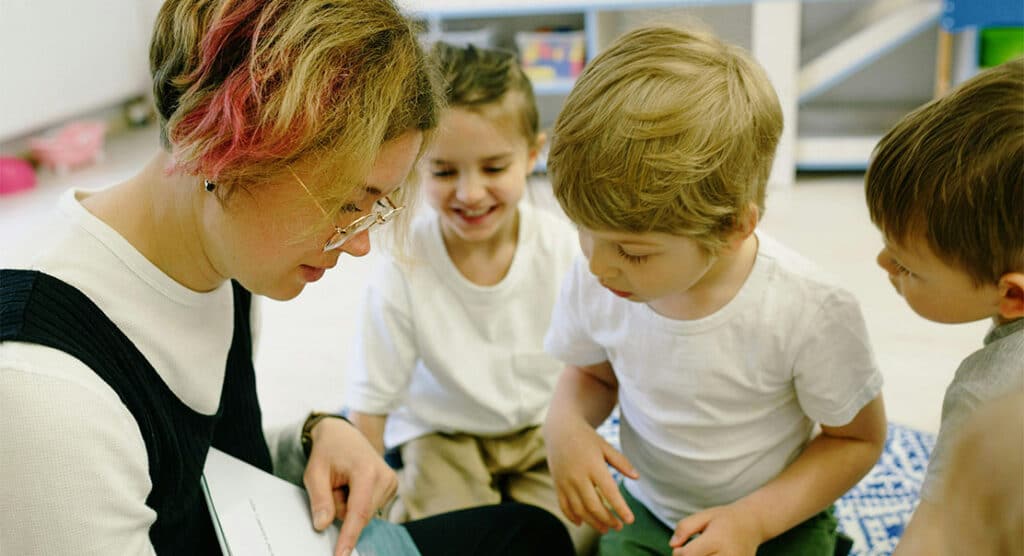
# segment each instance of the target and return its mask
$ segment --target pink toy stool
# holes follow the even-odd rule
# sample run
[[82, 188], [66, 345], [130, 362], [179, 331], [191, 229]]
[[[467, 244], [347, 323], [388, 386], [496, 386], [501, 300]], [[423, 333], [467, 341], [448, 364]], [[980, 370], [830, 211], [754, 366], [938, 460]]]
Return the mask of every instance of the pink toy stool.
[[35, 172], [31, 165], [26, 161], [22, 159], [13, 157], [4, 157], [0, 156], [0, 195], [7, 195], [31, 189], [36, 185], [36, 177]]
[[59, 174], [63, 174], [71, 169], [101, 160], [104, 135], [106, 130], [106, 123], [97, 121], [81, 121], [70, 123], [59, 130], [55, 135], [35, 138], [30, 140], [30, 146], [33, 157], [43, 166], [53, 169]]

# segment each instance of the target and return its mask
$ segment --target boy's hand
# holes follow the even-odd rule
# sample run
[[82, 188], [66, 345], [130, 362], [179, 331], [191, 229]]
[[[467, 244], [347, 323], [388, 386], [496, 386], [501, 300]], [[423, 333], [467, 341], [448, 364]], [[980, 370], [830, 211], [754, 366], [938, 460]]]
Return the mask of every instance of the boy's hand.
[[[759, 525], [748, 511], [744, 511], [733, 504], [711, 508], [694, 514], [679, 522], [669, 543], [673, 549], [672, 556], [754, 556], [759, 546], [764, 540]], [[696, 534], [700, 535], [691, 541], [686, 541]]]
[[584, 420], [577, 418], [554, 423], [550, 419], [545, 426], [545, 434], [548, 451], [549, 465], [557, 490], [560, 507], [568, 519], [577, 525], [585, 522], [604, 534], [612, 527], [620, 531], [624, 523], [628, 524], [634, 522], [634, 517], [607, 467], [609, 463], [624, 474], [635, 479], [639, 476], [626, 457], [607, 442]]

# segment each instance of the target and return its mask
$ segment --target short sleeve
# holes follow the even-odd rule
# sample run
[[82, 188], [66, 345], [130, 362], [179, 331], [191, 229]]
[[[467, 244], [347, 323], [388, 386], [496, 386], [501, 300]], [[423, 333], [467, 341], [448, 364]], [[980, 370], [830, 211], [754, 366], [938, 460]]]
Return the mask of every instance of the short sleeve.
[[[3, 554], [154, 554], [148, 532], [157, 515], [144, 503], [151, 489], [148, 471], [148, 455], [136, 422], [117, 397], [93, 372], [71, 356], [37, 345], [4, 343], [0, 349], [8, 351], [0, 365], [0, 454], [0, 539]], [[12, 363], [11, 352], [38, 354], [44, 350], [54, 352], [43, 356], [61, 366]]]
[[601, 344], [596, 343], [589, 331], [586, 300], [587, 296], [586, 280], [593, 280], [588, 271], [585, 258], [579, 255], [563, 282], [559, 295], [552, 311], [551, 323], [545, 337], [544, 344], [545, 350], [554, 357], [570, 365], [585, 366], [601, 363], [608, 360], [607, 353]]
[[957, 435], [964, 424], [980, 405], [980, 400], [965, 388], [963, 384], [954, 381], [947, 390], [943, 403], [942, 419], [939, 432], [932, 452], [929, 457], [929, 463], [925, 479], [922, 486], [921, 497], [931, 502], [939, 503], [942, 497], [943, 483], [944, 476], [951, 456]]
[[414, 326], [411, 314], [411, 304], [407, 281], [397, 261], [386, 258], [378, 264], [369, 282], [358, 319], [353, 342], [353, 360], [350, 366], [346, 401], [349, 409], [370, 414], [384, 415], [394, 410], [401, 402], [408, 388], [417, 358]]
[[837, 427], [849, 424], [866, 405], [878, 396], [882, 388], [882, 377], [877, 367], [859, 306], [851, 294], [837, 289], [828, 295], [813, 317], [808, 321], [798, 344], [794, 367], [794, 379], [797, 396], [804, 413], [814, 420], [826, 426]]

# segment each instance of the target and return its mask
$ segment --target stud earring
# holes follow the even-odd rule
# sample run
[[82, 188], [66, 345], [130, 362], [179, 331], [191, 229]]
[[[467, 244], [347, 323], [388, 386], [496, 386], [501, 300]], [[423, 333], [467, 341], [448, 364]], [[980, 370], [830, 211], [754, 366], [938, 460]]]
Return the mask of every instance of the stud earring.
[[208, 192], [212, 192], [216, 188], [216, 184], [206, 179], [204, 179], [204, 186], [206, 191]]

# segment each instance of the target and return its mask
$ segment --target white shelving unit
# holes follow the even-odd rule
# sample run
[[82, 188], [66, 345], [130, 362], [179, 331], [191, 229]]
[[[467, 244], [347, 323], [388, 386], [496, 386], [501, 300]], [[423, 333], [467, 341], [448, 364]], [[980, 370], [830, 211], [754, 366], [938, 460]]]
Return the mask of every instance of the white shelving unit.
[[[529, 25], [573, 26], [585, 32], [588, 59], [626, 30], [651, 21], [683, 21], [694, 17], [709, 24], [723, 38], [747, 47], [766, 70], [779, 95], [786, 123], [770, 181], [776, 188], [794, 184], [796, 169], [825, 170], [863, 169], [878, 138], [904, 111], [926, 99], [928, 93], [888, 102], [884, 109], [869, 105], [859, 114], [858, 99], [829, 99], [831, 90], [857, 77], [904, 44], [935, 28], [941, 13], [941, 0], [636, 0], [631, 2], [622, 0], [399, 0], [408, 13], [425, 21], [431, 34], [441, 36], [448, 28], [465, 29], [468, 24], [510, 26], [518, 30], [530, 30]], [[572, 85], [571, 80], [535, 84], [542, 110], [556, 110]], [[931, 82], [935, 54], [924, 52], [915, 63], [926, 75], [917, 80]], [[800, 124], [805, 112], [815, 112], [808, 122], [819, 123], [834, 110], [834, 124], [806, 131]], [[898, 81], [905, 76], [882, 76], [885, 81]], [[819, 16], [831, 9], [832, 18]]]

